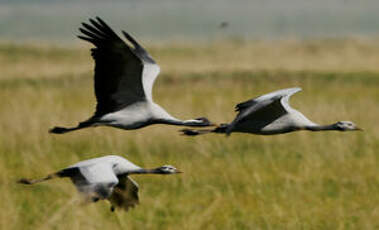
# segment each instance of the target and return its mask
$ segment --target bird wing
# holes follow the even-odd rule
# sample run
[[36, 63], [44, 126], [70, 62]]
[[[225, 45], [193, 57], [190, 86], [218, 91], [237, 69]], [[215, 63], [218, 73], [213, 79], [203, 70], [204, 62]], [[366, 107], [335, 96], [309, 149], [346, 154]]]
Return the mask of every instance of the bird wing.
[[113, 170], [112, 165], [108, 162], [100, 163], [96, 163], [88, 165], [77, 167], [73, 167], [77, 169], [75, 174], [73, 174], [70, 176], [77, 189], [88, 198], [105, 198], [109, 197], [113, 190], [114, 186], [116, 186], [119, 181]]
[[143, 47], [136, 42], [134, 38], [127, 33], [123, 31], [124, 36], [133, 45], [131, 46], [126, 43], [100, 18], [96, 16], [96, 20], [89, 19], [91, 25], [84, 22], [79, 30], [84, 34], [77, 37], [93, 44], [96, 48], [91, 49], [93, 57], [95, 61], [95, 93], [97, 100], [97, 104], [95, 116], [99, 116], [122, 109], [131, 104], [148, 99], [151, 100], [151, 92], [154, 81], [159, 73], [159, 67]]
[[137, 183], [125, 174], [118, 177], [119, 181], [112, 194], [109, 198], [109, 200], [111, 203], [113, 208], [118, 207], [123, 209], [127, 212], [129, 208], [136, 206], [135, 205], [139, 204], [139, 198], [138, 194], [139, 188]]
[[285, 93], [281, 100], [281, 103], [286, 110], [290, 110], [292, 109], [289, 104], [289, 100], [292, 95], [302, 90], [301, 88], [297, 87], [294, 88], [284, 89]]
[[286, 101], [285, 101], [288, 105], [288, 100], [290, 96], [291, 96], [297, 92], [301, 91], [301, 88], [297, 87], [293, 87], [295, 88], [290, 88], [278, 90], [249, 100], [238, 104], [235, 107], [235, 111], [242, 111], [248, 108], [250, 108], [258, 103], [262, 103], [265, 101], [273, 99], [271, 98], [281, 97], [286, 98]]
[[290, 108], [289, 103], [289, 97], [295, 93], [301, 90], [301, 88], [296, 87], [292, 88], [284, 89], [272, 92], [250, 100], [237, 104], [235, 108], [236, 111], [239, 112], [235, 119], [230, 124], [226, 130], [226, 134], [229, 135], [238, 123], [245, 119], [253, 120], [256, 119], [263, 118], [268, 121], [271, 121], [287, 113]]
[[125, 31], [121, 31], [127, 39], [133, 44], [135, 48], [134, 50], [137, 56], [143, 61], [144, 65], [143, 71], [142, 74], [142, 79], [144, 91], [147, 98], [148, 99], [152, 101], [152, 88], [156, 79], [158, 76], [160, 72], [160, 68], [146, 50], [139, 44], [138, 44], [136, 40], [127, 33]]

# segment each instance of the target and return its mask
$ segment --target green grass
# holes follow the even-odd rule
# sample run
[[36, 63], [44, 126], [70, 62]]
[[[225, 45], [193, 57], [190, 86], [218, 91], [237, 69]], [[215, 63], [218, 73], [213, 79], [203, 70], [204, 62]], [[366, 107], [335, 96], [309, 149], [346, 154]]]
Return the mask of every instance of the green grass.
[[[0, 131], [0, 188], [2, 195], [0, 218], [0, 229], [225, 229], [379, 229], [379, 154], [379, 126], [377, 120], [379, 112], [379, 72], [369, 63], [355, 62], [353, 56], [338, 56], [348, 62], [359, 64], [348, 66], [349, 72], [339, 63], [321, 65], [322, 61], [312, 69], [307, 68], [309, 60], [314, 60], [313, 51], [301, 52], [305, 63], [292, 67], [278, 66], [267, 52], [270, 48], [257, 44], [220, 44], [211, 46], [212, 52], [201, 52], [201, 46], [186, 53], [190, 46], [158, 46], [152, 48], [155, 57], [163, 68], [154, 88], [154, 99], [175, 116], [183, 119], [205, 116], [218, 123], [230, 121], [234, 116], [233, 108], [236, 103], [281, 88], [299, 86], [304, 90], [291, 98], [291, 104], [313, 120], [320, 123], [330, 123], [339, 120], [352, 120], [365, 129], [365, 132], [331, 132], [319, 133], [301, 132], [275, 136], [263, 136], [235, 134], [228, 138], [221, 135], [209, 135], [193, 138], [178, 135], [178, 127], [158, 125], [135, 131], [126, 131], [103, 127], [89, 129], [58, 136], [48, 134], [46, 130], [55, 125], [73, 125], [91, 115], [95, 105], [92, 84], [92, 64], [87, 50], [80, 48], [72, 49], [45, 47], [27, 46], [0, 45], [0, 59], [3, 74], [0, 78]], [[185, 174], [166, 176], [133, 176], [140, 186], [141, 204], [127, 213], [121, 212], [111, 213], [107, 202], [81, 206], [74, 187], [69, 180], [55, 180], [29, 187], [15, 184], [20, 177], [40, 177], [83, 159], [101, 156], [106, 154], [119, 154], [142, 166], [149, 167], [171, 164], [183, 170]], [[250, 60], [232, 64], [227, 56], [216, 48], [222, 46], [227, 54], [236, 49], [243, 57], [248, 58], [246, 50], [254, 50]], [[321, 51], [316, 55], [324, 57], [329, 55], [331, 43], [327, 41], [313, 42]], [[361, 50], [356, 42], [342, 42], [339, 52], [344, 54], [349, 50]], [[248, 66], [248, 61], [254, 62], [253, 56], [259, 56], [261, 65]], [[299, 60], [299, 54], [290, 53], [282, 59]], [[280, 43], [270, 49], [287, 49], [287, 43]], [[306, 49], [308, 43], [300, 42], [290, 45]], [[224, 58], [225, 68], [219, 68]], [[372, 54], [372, 61], [379, 57]]]

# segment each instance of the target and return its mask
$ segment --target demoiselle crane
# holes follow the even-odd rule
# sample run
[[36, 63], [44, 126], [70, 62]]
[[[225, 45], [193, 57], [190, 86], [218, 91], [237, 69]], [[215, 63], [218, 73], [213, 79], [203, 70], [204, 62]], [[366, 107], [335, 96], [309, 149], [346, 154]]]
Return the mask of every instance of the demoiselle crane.
[[39, 179], [19, 179], [19, 183], [31, 185], [55, 178], [70, 178], [78, 190], [84, 197], [86, 202], [95, 202], [106, 199], [110, 201], [111, 205], [111, 211], [114, 211], [116, 207], [123, 209], [127, 212], [130, 207], [133, 207], [139, 203], [138, 190], [138, 184], [128, 176], [135, 174], [174, 174], [182, 172], [172, 166], [168, 165], [151, 169], [144, 169], [132, 163], [123, 157], [115, 155], [106, 156], [82, 161], [54, 173], [50, 174], [43, 178]]
[[59, 134], [84, 128], [96, 126], [110, 126], [128, 130], [141, 128], [153, 124], [162, 124], [186, 126], [210, 126], [211, 124], [208, 119], [203, 117], [189, 120], [180, 120], [172, 116], [168, 113], [160, 106], [153, 101], [152, 94], [152, 90], [154, 82], [160, 72], [160, 68], [146, 50], [130, 35], [124, 31], [121, 32], [130, 43], [130, 45], [125, 42], [100, 18], [96, 16], [96, 20], [89, 19], [91, 25], [86, 23], [82, 23], [83, 28], [78, 29], [84, 34], [77, 37], [93, 44], [96, 48], [91, 49], [92, 55], [95, 62], [94, 79], [97, 103], [96, 110], [93, 116], [74, 127], [69, 128], [61, 127], [55, 127], [48, 132]]
[[233, 132], [249, 133], [263, 135], [268, 135], [281, 134], [300, 130], [319, 131], [337, 130], [338, 131], [347, 131], [362, 130], [350, 121], [339, 121], [333, 124], [327, 125], [320, 125], [311, 121], [300, 112], [292, 108], [289, 104], [289, 98], [297, 92], [301, 91], [301, 88], [295, 87], [272, 92], [236, 105], [235, 109], [238, 113], [235, 119], [230, 124], [223, 124], [213, 129], [184, 129], [180, 131], [185, 135], [193, 136], [201, 134], [212, 133], [224, 133], [229, 135]]

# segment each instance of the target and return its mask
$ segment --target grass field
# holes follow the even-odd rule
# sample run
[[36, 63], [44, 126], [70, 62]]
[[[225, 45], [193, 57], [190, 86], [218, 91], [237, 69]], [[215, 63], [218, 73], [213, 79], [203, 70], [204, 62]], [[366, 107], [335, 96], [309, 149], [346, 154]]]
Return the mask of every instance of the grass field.
[[[213, 135], [191, 138], [178, 135], [178, 127], [158, 125], [135, 131], [125, 131], [103, 127], [84, 130], [60, 136], [49, 135], [47, 130], [54, 125], [71, 125], [90, 116], [96, 103], [93, 95], [92, 64], [87, 47], [66, 48], [50, 46], [0, 44], [0, 97], [2, 102], [0, 106], [0, 189], [2, 197], [0, 204], [0, 229], [57, 229], [229, 229], [379, 229], [379, 125], [377, 121], [379, 110], [379, 42], [374, 40], [265, 41], [245, 42], [236, 40], [195, 46], [191, 44], [157, 45], [148, 48], [161, 66], [162, 72], [156, 83], [153, 93], [156, 101], [177, 117], [185, 119], [206, 116], [218, 123], [229, 121], [234, 117], [233, 107], [236, 103], [281, 88], [299, 86], [304, 90], [292, 97], [291, 104], [317, 123], [330, 123], [340, 120], [352, 120], [366, 130], [362, 132], [329, 132], [319, 133], [301, 132], [275, 136], [263, 136], [234, 134], [229, 138]], [[75, 189], [68, 180], [56, 180], [29, 187], [14, 183], [21, 177], [40, 177], [81, 160], [113, 153], [122, 155], [139, 165], [149, 167], [171, 164], [184, 171], [184, 174], [168, 176], [133, 176], [140, 186], [141, 205], [127, 213], [121, 212], [111, 213], [107, 201], [85, 206], [79, 204]]]

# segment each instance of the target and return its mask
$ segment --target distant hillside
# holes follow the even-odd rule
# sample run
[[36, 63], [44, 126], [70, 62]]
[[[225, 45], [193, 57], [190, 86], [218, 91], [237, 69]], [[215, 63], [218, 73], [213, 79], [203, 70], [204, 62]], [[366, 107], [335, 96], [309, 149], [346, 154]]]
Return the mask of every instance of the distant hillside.
[[[233, 0], [209, 0], [205, 1], [195, 0], [190, 1], [166, 0], [138, 0], [127, 1], [115, 0], [111, 1], [83, 0], [2, 0], [0, 4], [0, 40], [29, 40], [72, 41], [79, 25], [90, 17], [98, 15], [104, 18], [114, 27], [125, 29], [140, 37], [157, 40], [185, 40], [201, 39], [210, 40], [228, 38], [250, 39], [261, 38], [269, 39], [293, 37], [307, 38], [315, 37], [376, 36], [378, 32], [379, 13], [379, 1], [371, 0], [354, 1], [350, 0], [323, 0], [315, 1], [291, 0], [282, 1], [278, 0]], [[221, 28], [221, 22], [227, 22], [228, 26]]]

